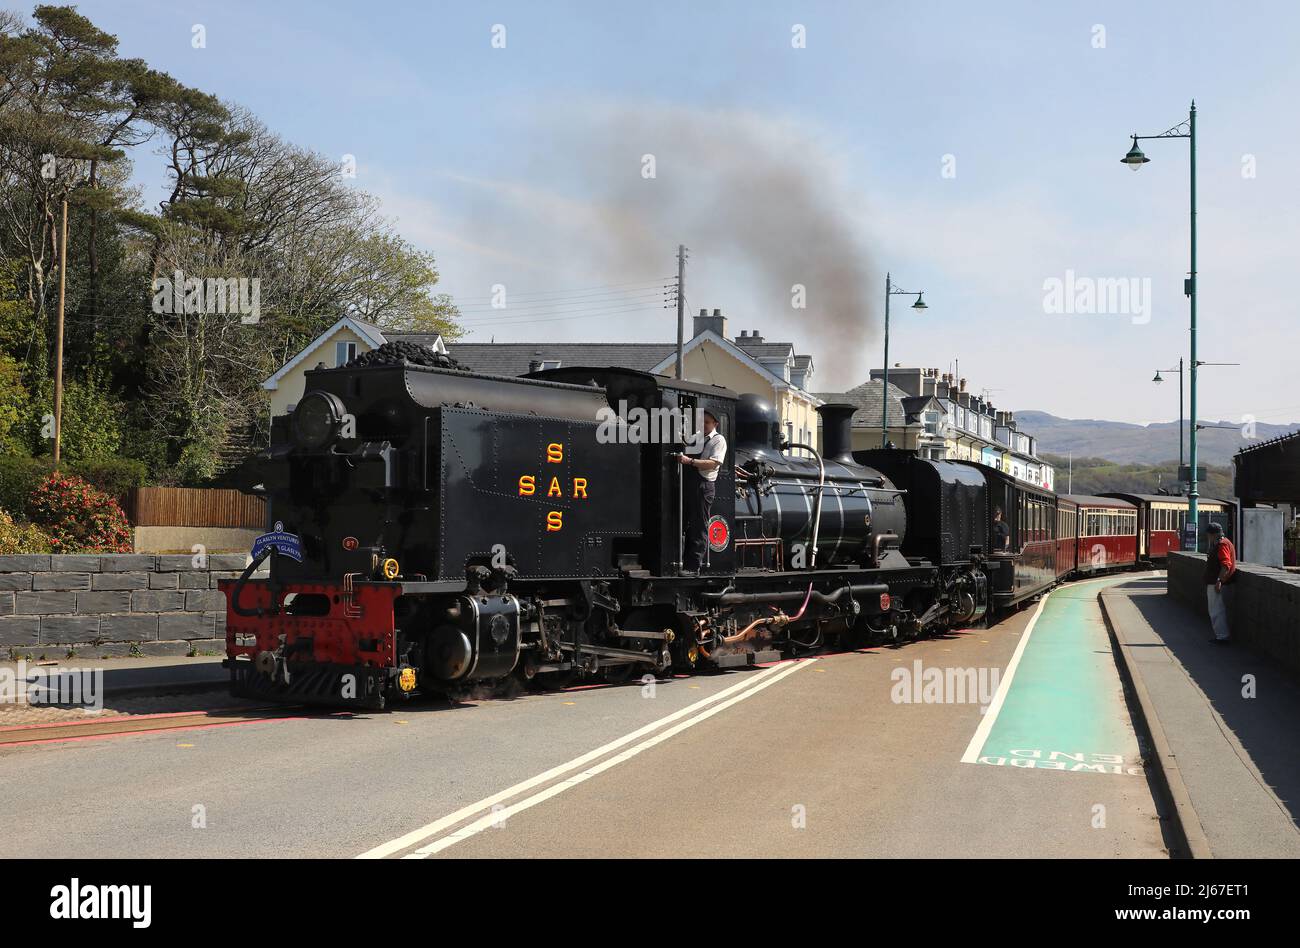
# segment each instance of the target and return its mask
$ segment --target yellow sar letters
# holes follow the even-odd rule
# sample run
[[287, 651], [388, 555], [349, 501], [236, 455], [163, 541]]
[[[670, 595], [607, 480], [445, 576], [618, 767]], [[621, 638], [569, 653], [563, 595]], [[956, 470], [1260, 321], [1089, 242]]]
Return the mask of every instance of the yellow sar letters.
[[[567, 494], [558, 476], [551, 476], [546, 491], [545, 497], [569, 497], [573, 499], [587, 499], [588, 480], [584, 477], [573, 477], [570, 490]], [[529, 497], [537, 495], [539, 477], [545, 482], [545, 475], [523, 474], [518, 478], [518, 492], [520, 496]], [[546, 463], [560, 464], [564, 460], [564, 445], [560, 443], [551, 443], [547, 445], [545, 459]], [[549, 510], [546, 516], [546, 532], [557, 532], [563, 529], [563, 512], [558, 510]]]

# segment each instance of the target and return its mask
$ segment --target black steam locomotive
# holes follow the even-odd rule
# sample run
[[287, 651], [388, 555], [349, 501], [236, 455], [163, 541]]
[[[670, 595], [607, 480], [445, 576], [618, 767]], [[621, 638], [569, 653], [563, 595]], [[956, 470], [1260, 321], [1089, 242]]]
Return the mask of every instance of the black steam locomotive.
[[[759, 663], [824, 647], [903, 638], [973, 622], [1042, 590], [1016, 573], [1018, 557], [989, 549], [991, 507], [1006, 503], [1009, 487], [973, 464], [925, 460], [900, 451], [850, 452], [850, 406], [822, 406], [823, 448], [783, 444], [776, 414], [756, 396], [621, 368], [562, 368], [510, 379], [467, 372], [446, 357], [404, 344], [389, 344], [342, 367], [308, 372], [305, 393], [291, 414], [274, 419], [270, 447], [251, 461], [250, 489], [267, 497], [273, 531], [261, 538], [242, 577], [221, 583], [227, 598], [227, 664], [236, 693], [382, 708], [387, 700], [431, 690], [454, 692], [475, 682], [596, 675], [615, 680], [633, 675]], [[708, 555], [699, 572], [683, 575], [682, 467], [674, 461], [691, 430], [659, 420], [695, 418], [704, 409], [716, 417], [729, 445], [708, 527]], [[269, 579], [252, 577], [269, 557]]]

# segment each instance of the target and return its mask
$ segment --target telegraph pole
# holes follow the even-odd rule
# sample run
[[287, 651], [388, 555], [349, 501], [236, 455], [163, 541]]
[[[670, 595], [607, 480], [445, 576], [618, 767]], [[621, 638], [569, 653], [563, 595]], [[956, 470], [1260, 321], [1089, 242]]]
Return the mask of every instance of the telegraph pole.
[[677, 258], [678, 265], [677, 286], [677, 334], [676, 357], [676, 378], [681, 380], [684, 376], [683, 352], [684, 344], [684, 314], [685, 298], [684, 289], [686, 250], [684, 245], [679, 244]]
[[61, 446], [61, 416], [63, 385], [63, 352], [67, 249], [68, 205], [66, 195], [62, 202], [62, 219], [60, 237], [59, 291], [57, 314], [54, 405], [54, 438], [53, 459], [54, 467], [57, 471], [60, 460]]

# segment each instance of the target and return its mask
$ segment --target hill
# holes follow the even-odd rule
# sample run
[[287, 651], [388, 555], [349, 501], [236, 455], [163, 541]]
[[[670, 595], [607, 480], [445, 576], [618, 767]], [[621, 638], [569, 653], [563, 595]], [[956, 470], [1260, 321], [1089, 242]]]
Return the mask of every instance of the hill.
[[[1053, 465], [1056, 473], [1055, 490], [1060, 493], [1087, 494], [1101, 494], [1107, 492], [1158, 493], [1162, 487], [1173, 493], [1176, 485], [1176, 459], [1162, 464], [1121, 463], [1108, 459], [1092, 457], [1074, 457], [1072, 464], [1066, 456], [1040, 452], [1041, 457]], [[1207, 465], [1207, 479], [1198, 484], [1198, 492], [1202, 497], [1233, 498], [1233, 467]]]
[[[1171, 462], [1171, 477], [1178, 455], [1179, 436], [1177, 422], [1155, 423], [1147, 426], [1094, 419], [1066, 419], [1044, 412], [1029, 410], [1016, 412], [1017, 427], [1037, 438], [1039, 454], [1074, 455], [1077, 473], [1080, 458], [1105, 458], [1123, 464], [1157, 465]], [[1230, 465], [1232, 456], [1239, 450], [1253, 442], [1243, 436], [1243, 424], [1222, 421], [1210, 423], [1217, 426], [1200, 430], [1198, 447], [1199, 463], [1203, 465]], [[1300, 429], [1300, 423], [1280, 424], [1255, 423], [1254, 433], [1256, 440], [1264, 440]]]

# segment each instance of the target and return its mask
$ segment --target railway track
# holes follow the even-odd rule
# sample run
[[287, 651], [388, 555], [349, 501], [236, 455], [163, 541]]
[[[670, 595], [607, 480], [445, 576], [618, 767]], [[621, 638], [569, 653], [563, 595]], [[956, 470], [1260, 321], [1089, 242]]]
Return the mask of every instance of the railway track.
[[183, 730], [273, 720], [282, 720], [299, 717], [299, 709], [292, 707], [256, 707], [252, 708], [229, 708], [153, 714], [114, 714], [59, 722], [0, 726], [0, 748], [72, 740], [92, 739], [136, 733], [149, 733], [171, 730]]

